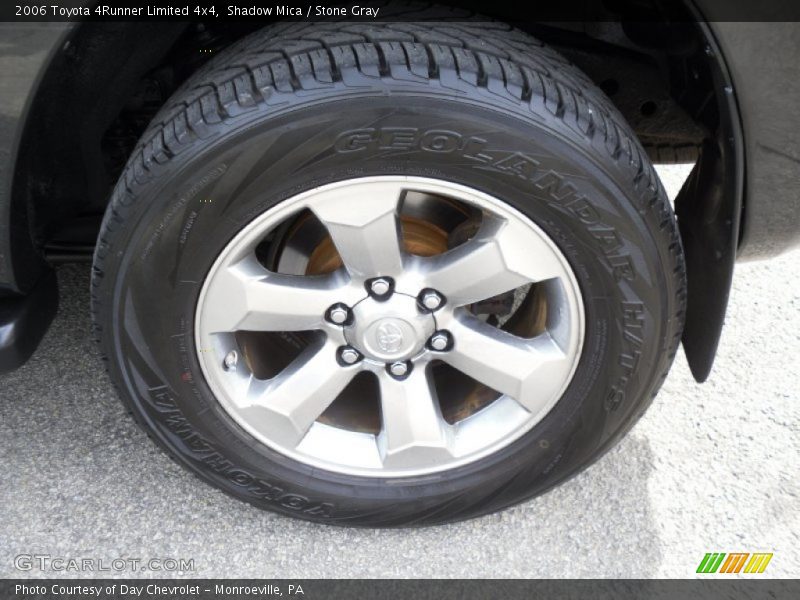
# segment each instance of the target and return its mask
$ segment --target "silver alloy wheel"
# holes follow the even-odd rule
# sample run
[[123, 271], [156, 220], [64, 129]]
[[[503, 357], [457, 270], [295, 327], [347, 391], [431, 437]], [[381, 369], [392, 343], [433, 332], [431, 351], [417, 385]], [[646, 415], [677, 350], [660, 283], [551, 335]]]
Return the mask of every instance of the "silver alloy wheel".
[[[564, 255], [537, 225], [508, 205], [484, 193], [453, 183], [422, 177], [382, 176], [344, 180], [296, 195], [255, 218], [224, 249], [208, 273], [198, 300], [195, 323], [197, 354], [204, 376], [223, 409], [256, 440], [302, 463], [339, 473], [377, 477], [407, 477], [447, 470], [495, 453], [532, 429], [556, 404], [574, 375], [583, 344], [584, 312], [578, 284]], [[460, 201], [483, 212], [480, 228], [472, 238], [442, 254], [424, 258], [403, 252], [398, 222], [399, 205], [406, 192], [431, 194]], [[327, 275], [299, 276], [268, 271], [256, 257], [256, 247], [271, 231], [306, 208], [325, 226], [345, 267]], [[527, 340], [484, 322], [465, 307], [532, 283], [543, 284], [549, 307], [545, 331]], [[324, 333], [278, 374], [269, 380], [255, 378], [245, 360], [230, 361], [231, 352], [238, 352], [236, 331], [296, 332], [317, 330]], [[346, 430], [317, 420], [358, 373], [369, 371], [379, 380], [381, 429], [378, 434]], [[485, 408], [454, 424], [443, 419], [430, 372], [433, 361], [442, 361], [501, 394]], [[337, 307], [347, 307], [347, 322], [339, 323], [342, 313], [331, 314]], [[442, 297], [438, 307], [431, 292]]]

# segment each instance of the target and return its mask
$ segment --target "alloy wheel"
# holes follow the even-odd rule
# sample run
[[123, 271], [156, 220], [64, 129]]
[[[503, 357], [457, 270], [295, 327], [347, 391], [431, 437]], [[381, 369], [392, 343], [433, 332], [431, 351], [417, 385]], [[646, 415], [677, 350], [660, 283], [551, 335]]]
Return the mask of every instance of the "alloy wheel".
[[[578, 285], [566, 258], [542, 229], [506, 203], [477, 190], [449, 182], [421, 177], [382, 176], [346, 180], [300, 193], [261, 214], [228, 243], [211, 268], [198, 299], [195, 323], [196, 354], [209, 386], [225, 412], [257, 441], [301, 463], [344, 474], [377, 477], [410, 477], [451, 469], [497, 452], [537, 425], [553, 407], [568, 386], [580, 357], [584, 331], [584, 312]], [[338, 257], [334, 267], [320, 274], [284, 272], [264, 261], [262, 249], [277, 239], [305, 210], [321, 225]], [[478, 220], [466, 236], [448, 232], [449, 248], [432, 255], [413, 254], [404, 231], [403, 211], [413, 197], [465, 206]], [[459, 393], [436, 383], [433, 370], [442, 363], [496, 393], [476, 410], [458, 413], [465, 418], [447, 420], [442, 412], [442, 397]], [[321, 418], [356, 378], [371, 377], [378, 396], [376, 406], [365, 400], [355, 411], [378, 411], [379, 427], [373, 431]], [[290, 361], [265, 378], [256, 365], [271, 361], [270, 353], [243, 350], [240, 333], [270, 333], [304, 340]], [[483, 315], [486, 303], [504, 303], [512, 314], [535, 291], [545, 309], [538, 310], [540, 325], [524, 335], [507, 324], [513, 319]]]

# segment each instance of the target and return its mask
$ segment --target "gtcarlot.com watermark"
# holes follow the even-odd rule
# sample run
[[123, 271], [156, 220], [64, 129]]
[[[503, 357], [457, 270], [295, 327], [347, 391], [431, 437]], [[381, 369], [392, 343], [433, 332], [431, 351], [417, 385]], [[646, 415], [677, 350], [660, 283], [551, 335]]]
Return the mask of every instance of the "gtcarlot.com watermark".
[[164, 557], [160, 558], [145, 558], [127, 557], [107, 558], [54, 556], [46, 554], [19, 554], [14, 559], [14, 566], [18, 571], [73, 572], [95, 572], [99, 573], [120, 572], [140, 572], [145, 571], [161, 573], [174, 572], [195, 572], [195, 566], [194, 559]]

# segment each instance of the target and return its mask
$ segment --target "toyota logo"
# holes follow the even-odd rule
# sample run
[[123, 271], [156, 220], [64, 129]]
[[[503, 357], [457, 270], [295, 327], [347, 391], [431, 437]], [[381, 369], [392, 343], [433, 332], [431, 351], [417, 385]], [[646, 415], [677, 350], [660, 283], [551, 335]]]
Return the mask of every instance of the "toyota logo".
[[397, 352], [403, 344], [403, 332], [398, 326], [391, 322], [387, 322], [379, 325], [376, 330], [376, 339], [378, 347], [383, 351], [389, 353]]

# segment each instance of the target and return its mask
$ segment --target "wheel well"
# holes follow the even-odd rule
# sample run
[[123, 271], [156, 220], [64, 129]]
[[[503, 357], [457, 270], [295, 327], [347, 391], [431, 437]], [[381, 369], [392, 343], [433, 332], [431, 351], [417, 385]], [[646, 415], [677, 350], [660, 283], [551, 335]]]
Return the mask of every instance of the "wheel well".
[[[114, 184], [136, 142], [150, 120], [183, 80], [218, 52], [264, 23], [128, 23], [80, 23], [50, 66], [33, 103], [23, 137], [14, 188], [15, 202], [26, 202], [37, 246], [46, 248], [50, 258], [57, 261], [87, 254]], [[518, 24], [563, 53], [605, 91], [634, 129], [655, 162], [693, 162], [702, 143], [721, 127], [703, 32], [695, 22], [660, 22], [651, 15], [651, 22], [574, 22], [558, 25], [535, 23]]]

